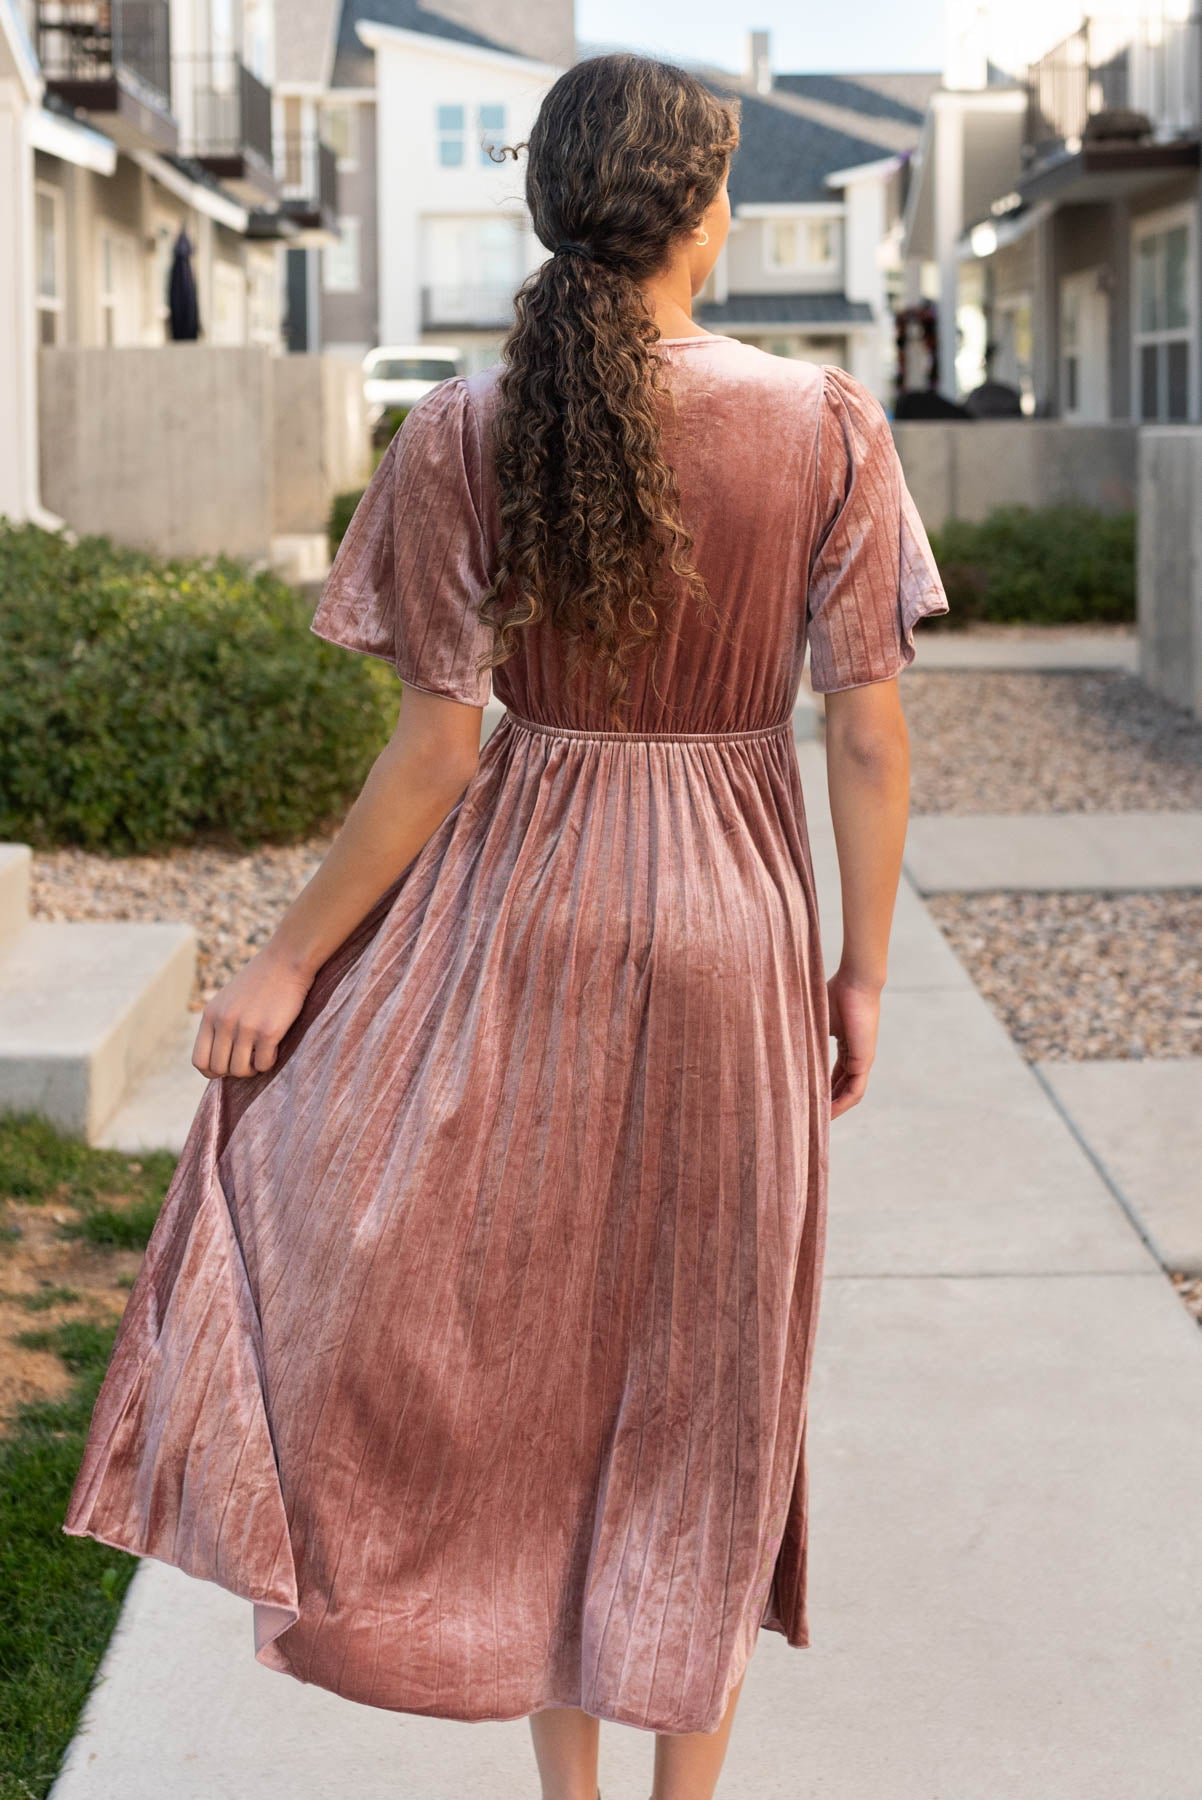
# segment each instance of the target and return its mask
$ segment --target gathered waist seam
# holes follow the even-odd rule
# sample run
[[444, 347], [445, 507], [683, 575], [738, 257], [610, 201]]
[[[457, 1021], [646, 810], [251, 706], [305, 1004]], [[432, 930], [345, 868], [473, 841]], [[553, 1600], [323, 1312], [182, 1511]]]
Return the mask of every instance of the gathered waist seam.
[[709, 732], [647, 732], [565, 727], [547, 722], [527, 719], [508, 708], [504, 720], [527, 732], [559, 738], [610, 742], [725, 743], [768, 738], [792, 731], [792, 716], [775, 724], [747, 729]]

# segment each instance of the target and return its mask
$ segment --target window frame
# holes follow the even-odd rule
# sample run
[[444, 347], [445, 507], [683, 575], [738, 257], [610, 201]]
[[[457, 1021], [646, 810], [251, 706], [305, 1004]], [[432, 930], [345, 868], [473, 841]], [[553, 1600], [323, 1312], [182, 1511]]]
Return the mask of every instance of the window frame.
[[[1196, 229], [1193, 205], [1189, 201], [1144, 215], [1132, 221], [1130, 289], [1131, 321], [1131, 421], [1137, 425], [1196, 423], [1199, 419], [1199, 358], [1197, 341], [1199, 297], [1195, 255]], [[1140, 322], [1140, 278], [1142, 245], [1150, 239], [1162, 238], [1183, 227], [1185, 231], [1185, 323], [1178, 327], [1161, 326], [1144, 329]], [[1187, 360], [1185, 417], [1180, 419], [1171, 418], [1168, 412], [1168, 346], [1184, 343]], [[1142, 361], [1144, 351], [1150, 347], [1157, 351], [1157, 413], [1145, 418], [1143, 407]]]
[[[339, 242], [337, 246], [326, 246], [322, 252], [321, 284], [323, 293], [332, 294], [352, 294], [360, 292], [362, 287], [362, 222], [359, 217], [351, 215], [341, 215], [338, 220], [339, 232]], [[350, 259], [354, 279], [345, 281], [330, 281], [330, 251], [335, 248]]]
[[[63, 341], [66, 315], [66, 211], [64, 191], [50, 182], [34, 181], [36, 262], [35, 301], [38, 328], [37, 337], [39, 347], [56, 347]], [[46, 199], [51, 202], [54, 260], [54, 295], [44, 295], [41, 288], [41, 222], [38, 212], [39, 202]], [[54, 322], [54, 335], [48, 341], [42, 337], [43, 318], [51, 318]]]
[[[817, 209], [813, 211], [763, 219], [765, 234], [763, 259], [765, 268], [773, 274], [808, 274], [823, 275], [840, 270], [842, 255], [841, 229], [844, 223], [842, 214], [836, 210]], [[820, 262], [810, 256], [810, 234], [817, 228], [827, 231], [832, 254]], [[784, 226], [797, 234], [799, 253], [793, 260], [786, 260], [778, 254], [778, 234]]]
[[[467, 106], [462, 102], [439, 101], [435, 106], [435, 147], [437, 168], [444, 170], [462, 170], [468, 167], [467, 153], [468, 121]], [[445, 126], [442, 121], [442, 113], [458, 112], [460, 122], [458, 127]], [[459, 153], [457, 160], [447, 161], [443, 154], [444, 147], [450, 144], [457, 145]]]
[[323, 99], [319, 110], [318, 135], [325, 143], [332, 143], [324, 128], [331, 113], [341, 113], [346, 119], [346, 139], [347, 149], [345, 155], [336, 152], [336, 168], [341, 173], [356, 173], [360, 166], [361, 140], [360, 135], [361, 109], [357, 103], [349, 101]]
[[[476, 136], [481, 166], [494, 167], [499, 166], [489, 152], [488, 143], [504, 141], [508, 126], [508, 110], [504, 101], [492, 102], [478, 101], [475, 105]], [[486, 110], [500, 112], [500, 124], [496, 126], [486, 126], [482, 118]]]

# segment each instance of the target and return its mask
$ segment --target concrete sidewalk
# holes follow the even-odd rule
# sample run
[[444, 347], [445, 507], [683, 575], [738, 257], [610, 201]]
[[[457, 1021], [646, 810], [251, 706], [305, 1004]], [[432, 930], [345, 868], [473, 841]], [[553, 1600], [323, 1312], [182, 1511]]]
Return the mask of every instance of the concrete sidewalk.
[[1100, 631], [1070, 627], [959, 630], [949, 626], [922, 629], [919, 662], [923, 669], [1007, 672], [1104, 671], [1139, 673], [1139, 639], [1134, 627]]
[[[1151, 1800], [1198, 1791], [1202, 1734], [1202, 1337], [1037, 1075], [1026, 1066], [908, 885], [899, 904], [880, 1051], [868, 1102], [834, 1126], [830, 1242], [812, 1407], [811, 1650], [797, 1651], [765, 1632], [751, 1664], [720, 1795], [736, 1800]], [[142, 1566], [54, 1800], [314, 1800], [349, 1791], [363, 1800], [515, 1800], [537, 1793], [525, 1723], [466, 1725], [370, 1711], [259, 1668], [253, 1661], [248, 1606], [149, 1562]], [[838, 951], [837, 887], [820, 748], [800, 750], [831, 964]], [[609, 1725], [601, 1733], [604, 1800], [646, 1800], [651, 1736]]]
[[905, 858], [906, 871], [921, 893], [994, 891], [1153, 890], [1202, 887], [1202, 813], [1185, 811], [1133, 811], [1118, 813], [978, 814], [930, 814], [911, 817]]

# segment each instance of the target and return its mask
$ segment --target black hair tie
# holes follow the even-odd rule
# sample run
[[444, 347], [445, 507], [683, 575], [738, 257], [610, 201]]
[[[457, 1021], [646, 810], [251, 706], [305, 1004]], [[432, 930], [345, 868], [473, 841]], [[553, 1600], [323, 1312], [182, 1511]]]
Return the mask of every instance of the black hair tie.
[[596, 260], [594, 254], [586, 245], [574, 240], [565, 240], [554, 247], [553, 255], [570, 254], [576, 254], [588, 260]]

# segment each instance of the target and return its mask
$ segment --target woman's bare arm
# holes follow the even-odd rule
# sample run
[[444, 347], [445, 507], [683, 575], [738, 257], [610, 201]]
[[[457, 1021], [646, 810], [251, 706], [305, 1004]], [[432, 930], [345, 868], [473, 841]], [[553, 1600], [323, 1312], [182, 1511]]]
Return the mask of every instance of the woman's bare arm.
[[843, 919], [843, 941], [840, 962], [828, 985], [832, 1031], [839, 1045], [832, 1076], [832, 1117], [837, 1117], [863, 1099], [876, 1050], [881, 992], [886, 979], [889, 937], [900, 874], [909, 807], [909, 739], [896, 678], [825, 695], [827, 777], [839, 865]]
[[479, 752], [482, 709], [406, 687], [395, 732], [373, 766], [338, 835], [322, 863], [285, 913], [271, 939], [205, 1007], [193, 1052], [192, 1063], [207, 1076], [255, 1074], [273, 1066], [280, 1039], [297, 1016], [317, 970], [362, 919], [444, 820], [475, 773]]

